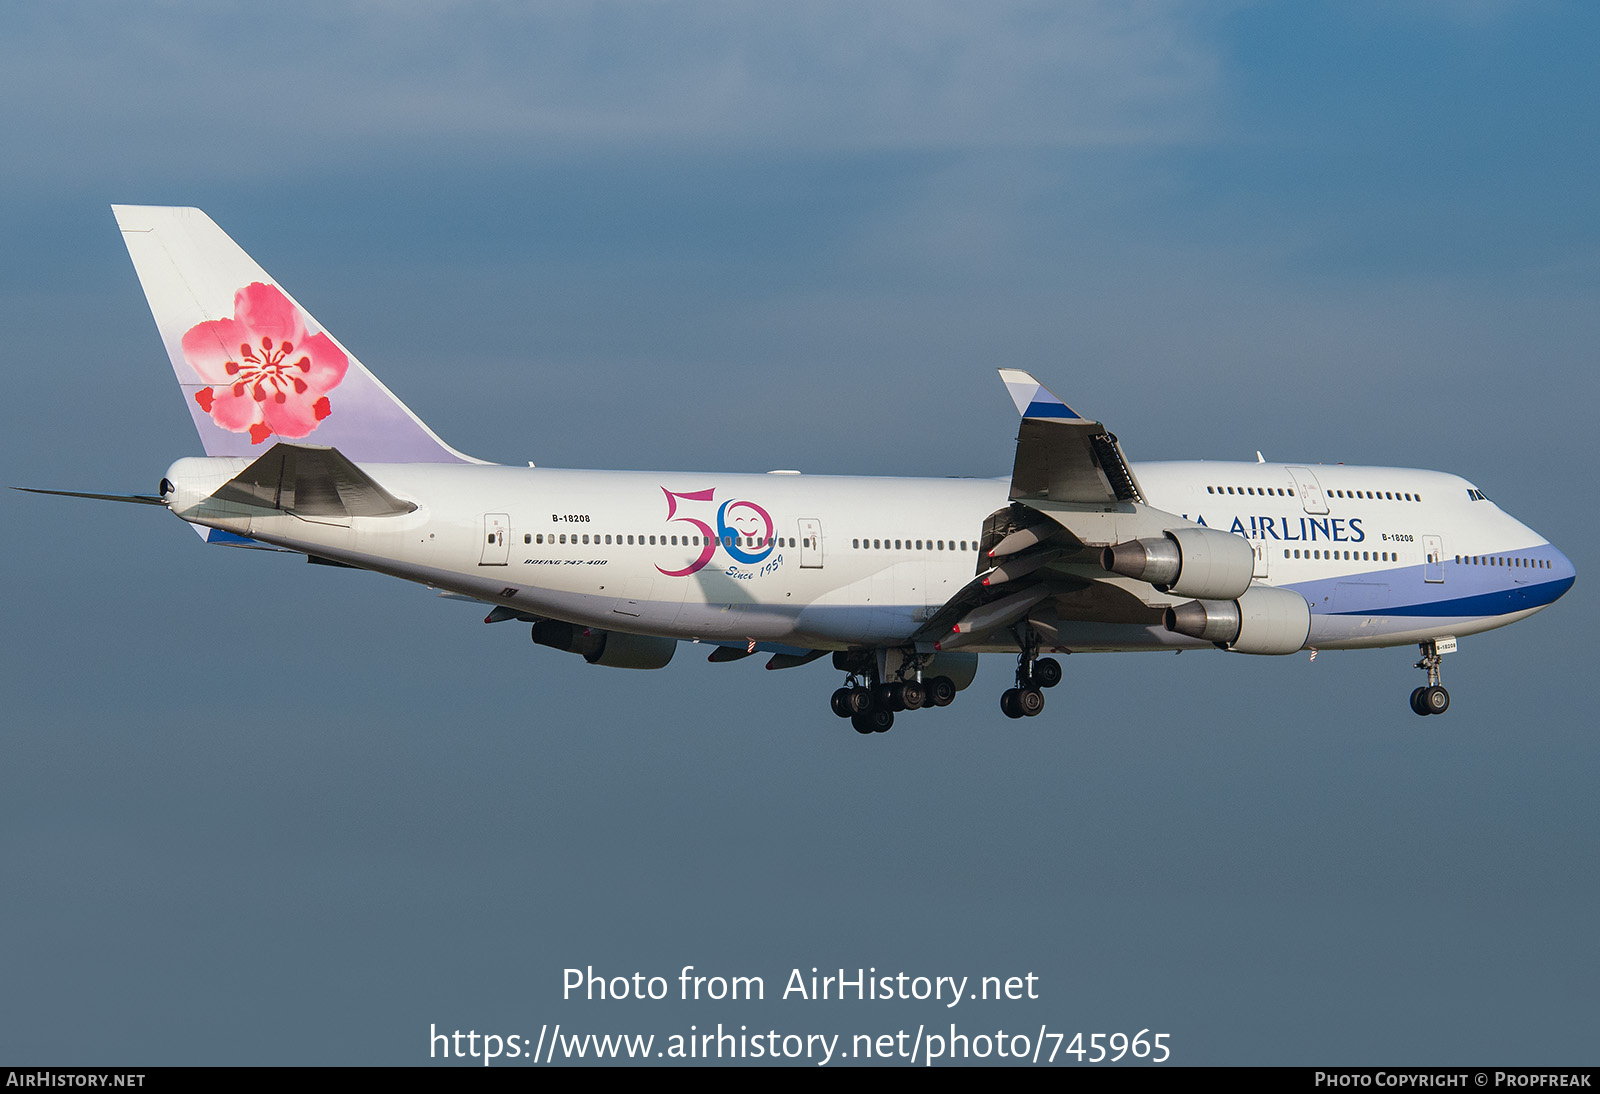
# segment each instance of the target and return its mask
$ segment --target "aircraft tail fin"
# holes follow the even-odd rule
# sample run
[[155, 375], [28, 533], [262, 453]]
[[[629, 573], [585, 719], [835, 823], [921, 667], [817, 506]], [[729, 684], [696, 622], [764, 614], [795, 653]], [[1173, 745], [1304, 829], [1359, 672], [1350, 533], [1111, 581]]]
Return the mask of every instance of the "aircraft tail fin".
[[117, 205], [112, 207], [207, 456], [257, 457], [280, 441], [302, 441], [335, 447], [356, 462], [478, 462], [447, 445], [331, 335], [200, 209]]

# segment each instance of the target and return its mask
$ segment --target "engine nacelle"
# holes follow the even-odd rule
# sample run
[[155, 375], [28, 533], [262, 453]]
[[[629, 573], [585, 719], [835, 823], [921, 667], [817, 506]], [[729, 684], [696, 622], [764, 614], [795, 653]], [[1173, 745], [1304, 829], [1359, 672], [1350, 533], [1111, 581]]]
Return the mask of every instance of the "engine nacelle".
[[532, 626], [532, 641], [566, 652], [579, 653], [588, 663], [612, 667], [640, 669], [659, 669], [670, 663], [678, 643], [670, 638], [600, 630], [554, 620], [542, 620]]
[[973, 652], [957, 651], [940, 651], [928, 662], [924, 665], [922, 675], [924, 682], [935, 676], [945, 676], [951, 679], [958, 691], [964, 690], [971, 685], [977, 673], [979, 662], [979, 655]]
[[1255, 654], [1290, 654], [1302, 649], [1309, 636], [1311, 623], [1310, 605], [1297, 592], [1256, 584], [1234, 601], [1194, 600], [1169, 609], [1164, 614], [1165, 628], [1176, 633], [1211, 642], [1235, 652]]
[[1243, 537], [1206, 528], [1181, 528], [1166, 531], [1163, 536], [1128, 541], [1103, 549], [1101, 559], [1103, 568], [1110, 572], [1148, 582], [1164, 592], [1210, 600], [1227, 600], [1242, 596], [1250, 588], [1255, 566], [1254, 548]]

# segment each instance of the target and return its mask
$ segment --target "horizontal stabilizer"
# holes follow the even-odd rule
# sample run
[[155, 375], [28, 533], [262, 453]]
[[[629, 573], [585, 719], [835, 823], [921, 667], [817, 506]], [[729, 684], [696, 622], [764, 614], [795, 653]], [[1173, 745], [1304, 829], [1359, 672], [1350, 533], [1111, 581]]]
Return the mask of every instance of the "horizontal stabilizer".
[[214, 493], [215, 500], [281, 511], [309, 517], [368, 517], [401, 515], [416, 510], [415, 504], [397, 499], [336, 449], [279, 442]]
[[11, 487], [20, 491], [44, 494], [131, 503], [165, 506], [167, 501], [162, 496], [144, 495], [123, 495], [67, 491], [22, 487]]

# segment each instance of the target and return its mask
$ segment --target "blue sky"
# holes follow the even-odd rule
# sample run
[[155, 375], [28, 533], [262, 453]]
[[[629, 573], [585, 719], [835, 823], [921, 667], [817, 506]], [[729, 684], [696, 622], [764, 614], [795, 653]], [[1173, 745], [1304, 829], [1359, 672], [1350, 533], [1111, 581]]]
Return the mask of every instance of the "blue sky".
[[[1600, 330], [1600, 89], [1591, 51], [1600, 16], [1583, 4], [878, 4], [226, 5], [15, 5], [0, 15], [0, 254], [8, 482], [70, 489], [145, 491], [196, 442], [108, 208], [114, 202], [202, 206], [446, 439], [478, 457], [555, 466], [994, 476], [1008, 470], [1015, 419], [993, 368], [1022, 367], [1118, 432], [1131, 458], [1343, 460], [1463, 473], [1592, 573], [1591, 416]], [[921, 1009], [583, 1008], [558, 999], [567, 964], [669, 973], [686, 963], [782, 978], [792, 965], [1041, 974], [1046, 997], [1002, 1017], [1062, 1029], [1168, 1028], [1180, 1062], [1592, 1062], [1597, 750], [1582, 689], [1585, 583], [1533, 621], [1466, 641], [1444, 666], [1456, 705], [1442, 720], [1410, 715], [1411, 650], [1291, 658], [1074, 656], [1045, 716], [1018, 727], [995, 709], [1007, 668], [998, 658], [956, 706], [864, 741], [825, 712], [833, 671], [707, 664], [689, 648], [660, 674], [592, 670], [458, 605], [385, 579], [211, 548], [159, 513], [13, 495], [3, 682], [9, 762], [0, 769], [0, 921], [8, 933], [0, 1048], [9, 1059], [69, 1063], [420, 1062], [428, 1023], [518, 1032], [544, 1021], [666, 1032], [719, 1020], [866, 1033], [926, 1019]]]

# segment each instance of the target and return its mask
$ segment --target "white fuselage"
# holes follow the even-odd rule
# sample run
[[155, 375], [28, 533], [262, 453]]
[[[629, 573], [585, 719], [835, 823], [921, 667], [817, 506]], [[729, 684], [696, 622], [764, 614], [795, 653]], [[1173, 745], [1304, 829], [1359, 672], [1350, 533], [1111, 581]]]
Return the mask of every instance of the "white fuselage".
[[[836, 649], [900, 644], [980, 571], [978, 548], [984, 520], [1008, 504], [1008, 479], [904, 479], [767, 474], [619, 472], [418, 463], [362, 465], [389, 493], [418, 507], [404, 516], [307, 519], [289, 514], [221, 516], [194, 507], [248, 462], [240, 458], [181, 459], [169, 472], [177, 515], [209, 526], [538, 615], [596, 628], [781, 650]], [[1501, 627], [1546, 605], [1572, 585], [1573, 567], [1560, 552], [1453, 475], [1421, 470], [1256, 463], [1170, 462], [1133, 465], [1150, 506], [1250, 539], [1256, 548], [1258, 582], [1294, 589], [1310, 602], [1314, 619], [1306, 646], [1326, 648], [1392, 645]], [[1172, 649], [1207, 645], [1155, 625], [1083, 621], [1065, 626], [1058, 649]], [[1015, 649], [1002, 644], [967, 647], [976, 650]], [[1084, 577], [1109, 578], [1086, 565]]]

